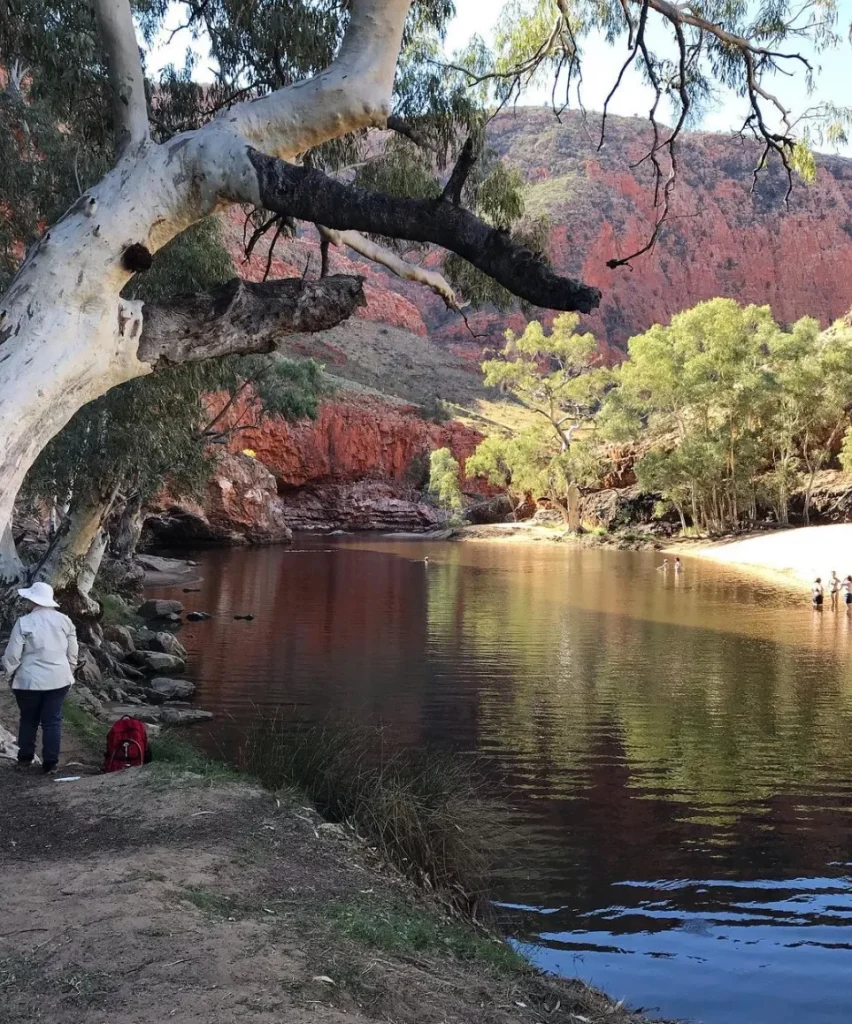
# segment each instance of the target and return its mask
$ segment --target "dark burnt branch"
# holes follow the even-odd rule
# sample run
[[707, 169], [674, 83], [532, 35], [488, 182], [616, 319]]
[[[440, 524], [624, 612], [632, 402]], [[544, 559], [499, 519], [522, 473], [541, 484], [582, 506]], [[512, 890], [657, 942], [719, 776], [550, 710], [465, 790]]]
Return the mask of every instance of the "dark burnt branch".
[[436, 147], [432, 139], [430, 139], [426, 133], [422, 132], [408, 121], [396, 115], [390, 115], [387, 119], [386, 125], [388, 129], [408, 139], [419, 148], [430, 151], [435, 151]]
[[279, 221], [279, 215], [275, 215], [267, 219], [254, 228], [250, 237], [247, 239], [248, 225], [257, 211], [253, 211], [246, 216], [243, 229], [243, 239], [244, 261], [248, 261], [251, 257], [254, 249], [258, 241], [266, 234], [269, 229]]
[[468, 211], [445, 200], [417, 200], [386, 195], [336, 181], [316, 169], [295, 166], [249, 148], [249, 157], [256, 170], [261, 202], [265, 208], [332, 229], [347, 230], [423, 243], [431, 243], [456, 253], [519, 297], [538, 307], [570, 311], [589, 312], [600, 303], [600, 290], [575, 280], [556, 275], [541, 257], [516, 244], [509, 234], [487, 224]]
[[318, 280], [281, 279], [258, 284], [236, 278], [209, 292], [179, 296], [158, 304], [143, 306], [143, 326], [137, 354], [140, 360], [157, 368], [168, 365], [238, 354], [268, 353], [276, 350], [286, 335], [327, 330], [351, 316], [358, 306], [364, 306], [363, 278], [337, 275]]
[[478, 152], [475, 146], [473, 136], [469, 135], [466, 140], [442, 194], [442, 199], [451, 202], [456, 206], [460, 205], [462, 191], [469, 176], [478, 159]]
[[[654, 206], [661, 210], [649, 243], [631, 257], [609, 261], [609, 266], [622, 265], [652, 248], [668, 215], [670, 199], [677, 180], [678, 168], [676, 144], [689, 112], [689, 80], [695, 66], [706, 53], [720, 52], [741, 59], [744, 88], [751, 110], [743, 129], [752, 131], [763, 144], [761, 156], [754, 170], [754, 182], [772, 154], [779, 156], [788, 178], [787, 202], [793, 186], [795, 135], [793, 118], [781, 100], [762, 85], [765, 76], [774, 72], [791, 75], [790, 65], [800, 65], [811, 80], [813, 65], [803, 53], [775, 48], [772, 41], [763, 43], [768, 33], [759, 26], [748, 29], [752, 36], [740, 35], [701, 15], [695, 5], [675, 3], [670, 0], [619, 0], [627, 36], [628, 56], [604, 105], [600, 141], [604, 140], [608, 107], [631, 64], [640, 60], [656, 96], [648, 118], [654, 134], [650, 150], [633, 167], [649, 160], [654, 167]], [[648, 52], [645, 40], [645, 25], [649, 10], [654, 11], [672, 28], [677, 42], [679, 70], [675, 86], [680, 98], [680, 113], [674, 128], [662, 132], [656, 118], [660, 100], [670, 85], [661, 81], [661, 63]], [[829, 22], [811, 19], [806, 27], [795, 24], [812, 5], [806, 3], [776, 34], [805, 37], [816, 28], [828, 29]], [[554, 0], [566, 26], [570, 27], [572, 12], [568, 0]], [[763, 112], [770, 107], [781, 120], [781, 129], [773, 132], [768, 126]], [[669, 151], [669, 174], [665, 174], [659, 158], [660, 151]]]
[[621, 67], [615, 82], [606, 98], [603, 106], [598, 151], [604, 146], [606, 123], [610, 103], [620, 88], [625, 73], [634, 62], [640, 48], [644, 43], [644, 37], [649, 7], [648, 0], [644, 0], [642, 7], [638, 26], [634, 38], [633, 21], [625, 4], [623, 8], [628, 27], [628, 45], [630, 52]]
[[283, 230], [288, 222], [285, 217], [277, 217], [278, 222], [275, 233], [269, 245], [265, 267], [262, 279], [263, 283], [267, 281], [270, 273], [274, 256], [275, 247]]
[[[678, 89], [681, 106], [681, 112], [677, 123], [664, 143], [660, 144], [656, 114], [656, 110], [661, 97], [661, 87], [648, 52], [644, 36], [644, 26], [641, 22], [637, 30], [637, 46], [641, 51], [655, 91], [655, 99], [649, 116], [655, 132], [654, 144], [649, 154], [654, 167], [655, 179], [655, 207], [659, 210], [652, 233], [645, 245], [628, 256], [607, 261], [607, 266], [611, 269], [630, 264], [632, 260], [652, 250], [670, 213], [671, 201], [678, 177], [677, 143], [690, 108], [690, 100], [687, 83], [687, 47], [682, 25], [674, 24], [679, 50], [679, 66]], [[662, 188], [662, 201], [660, 197], [662, 170], [657, 153], [662, 148], [667, 148], [669, 157], [669, 175]], [[648, 2], [643, 4], [643, 16], [647, 13]]]

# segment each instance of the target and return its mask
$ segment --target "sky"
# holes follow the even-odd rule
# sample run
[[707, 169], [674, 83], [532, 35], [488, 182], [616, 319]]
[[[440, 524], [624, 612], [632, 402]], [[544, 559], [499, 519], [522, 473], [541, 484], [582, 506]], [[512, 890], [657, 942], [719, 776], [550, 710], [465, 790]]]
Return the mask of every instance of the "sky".
[[[777, 76], [766, 84], [791, 110], [798, 113], [822, 101], [830, 100], [838, 105], [852, 107], [852, 45], [848, 40], [837, 50], [816, 54], [802, 50], [811, 58], [817, 73], [817, 89], [809, 97], [802, 74], [791, 77]], [[625, 40], [613, 47], [600, 38], [589, 38], [581, 42], [583, 53], [583, 104], [588, 111], [601, 110], [627, 51]], [[448, 29], [446, 47], [448, 55], [463, 48], [475, 33], [490, 42], [503, 5], [497, 0], [456, 0], [457, 14]], [[641, 79], [637, 71], [631, 70], [625, 76], [619, 91], [610, 103], [610, 112], [624, 116], [647, 116], [653, 98], [650, 89]], [[726, 91], [719, 94], [716, 102], [695, 127], [708, 131], [735, 131], [743, 124], [747, 103], [732, 93]], [[170, 62], [181, 65], [190, 40], [187, 32], [176, 35], [170, 46], [159, 46], [149, 56], [149, 68], [155, 72]], [[520, 102], [538, 106], [550, 100], [551, 84], [526, 90]], [[847, 31], [852, 23], [852, 0], [839, 0], [841, 31]], [[202, 81], [213, 77], [203, 56], [198, 65], [197, 77]], [[180, 25], [182, 18], [180, 5], [176, 3], [168, 28]], [[852, 158], [852, 144], [838, 151]]]

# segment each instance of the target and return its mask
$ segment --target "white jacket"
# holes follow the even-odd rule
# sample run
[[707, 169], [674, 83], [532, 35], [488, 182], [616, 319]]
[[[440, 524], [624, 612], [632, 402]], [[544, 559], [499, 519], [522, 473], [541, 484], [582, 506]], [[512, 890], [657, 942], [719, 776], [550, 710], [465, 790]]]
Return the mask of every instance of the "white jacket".
[[16, 621], [3, 658], [3, 667], [12, 679], [12, 688], [22, 690], [52, 690], [72, 685], [74, 681], [73, 670], [76, 666], [78, 657], [78, 644], [74, 625], [69, 618], [57, 610], [39, 607]]

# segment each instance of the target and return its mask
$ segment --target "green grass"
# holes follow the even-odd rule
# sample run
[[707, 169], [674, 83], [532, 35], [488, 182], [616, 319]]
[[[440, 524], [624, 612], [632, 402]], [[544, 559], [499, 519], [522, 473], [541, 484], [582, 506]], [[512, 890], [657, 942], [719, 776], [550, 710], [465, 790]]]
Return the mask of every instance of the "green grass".
[[210, 757], [198, 749], [186, 738], [175, 734], [172, 730], [164, 729], [158, 735], [151, 738], [152, 762], [147, 769], [152, 779], [157, 782], [168, 783], [179, 777], [197, 776], [199, 780], [209, 785], [226, 782], [247, 782], [245, 772], [239, 772], [227, 762]]
[[63, 717], [65, 725], [70, 728], [86, 747], [92, 755], [101, 756], [104, 751], [108, 724], [96, 718], [93, 714], [71, 700], [66, 700], [63, 707]]
[[[246, 781], [246, 776], [227, 763], [208, 756], [196, 748], [190, 741], [171, 730], [163, 729], [157, 736], [149, 734], [153, 760], [147, 771], [158, 782], [166, 782], [189, 773], [210, 784], [219, 782]], [[66, 725], [82, 742], [93, 756], [100, 757], [104, 752], [109, 724], [100, 720], [87, 710], [71, 701], [66, 701], [63, 710], [63, 717]]]
[[180, 898], [190, 903], [209, 917], [219, 919], [235, 918], [243, 915], [236, 903], [231, 899], [223, 895], [200, 887], [186, 886], [180, 890]]
[[504, 974], [528, 973], [531, 967], [526, 959], [503, 941], [462, 922], [442, 918], [436, 909], [418, 907], [401, 899], [387, 901], [367, 899], [334, 905], [328, 912], [327, 920], [335, 932], [365, 947], [401, 956], [411, 955], [448, 956]]
[[548, 178], [528, 186], [524, 191], [525, 211], [532, 216], [548, 216], [553, 214], [554, 210], [575, 201], [584, 190], [588, 190], [587, 179], [575, 172], [564, 175]]

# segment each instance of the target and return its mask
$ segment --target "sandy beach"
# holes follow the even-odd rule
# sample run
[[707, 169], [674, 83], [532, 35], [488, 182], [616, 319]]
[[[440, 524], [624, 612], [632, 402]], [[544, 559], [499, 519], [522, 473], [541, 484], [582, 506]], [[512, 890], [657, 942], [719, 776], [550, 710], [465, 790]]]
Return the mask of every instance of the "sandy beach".
[[818, 575], [826, 582], [833, 568], [841, 578], [852, 572], [852, 524], [831, 525], [797, 528], [769, 533], [756, 534], [734, 540], [717, 542], [704, 546], [684, 544], [671, 546], [667, 551], [737, 566], [808, 587]]

